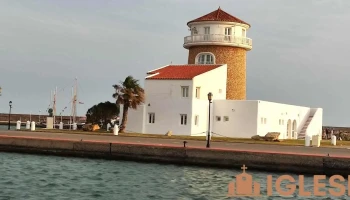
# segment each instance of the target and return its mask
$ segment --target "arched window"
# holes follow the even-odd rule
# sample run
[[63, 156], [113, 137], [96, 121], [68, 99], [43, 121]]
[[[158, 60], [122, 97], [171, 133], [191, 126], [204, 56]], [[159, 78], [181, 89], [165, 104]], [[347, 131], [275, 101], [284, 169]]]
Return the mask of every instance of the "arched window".
[[197, 55], [196, 60], [196, 64], [215, 64], [215, 58], [214, 54], [207, 52], [209, 53], [201, 53]]

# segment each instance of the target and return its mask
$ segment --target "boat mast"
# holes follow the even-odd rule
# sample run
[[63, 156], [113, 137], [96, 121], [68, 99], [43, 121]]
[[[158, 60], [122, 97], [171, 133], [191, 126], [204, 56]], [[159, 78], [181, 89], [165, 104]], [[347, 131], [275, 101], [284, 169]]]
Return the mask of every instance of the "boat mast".
[[73, 123], [76, 123], [77, 107], [76, 105], [77, 101], [77, 78], [75, 78], [74, 90], [73, 105], [72, 116], [73, 114]]
[[72, 101], [71, 108], [70, 117], [69, 124], [69, 128], [71, 131], [72, 125], [72, 118], [73, 108], [74, 94], [74, 87], [72, 87], [71, 100]]
[[53, 103], [53, 121], [54, 127], [55, 129], [55, 125], [56, 113], [56, 101], [57, 91], [57, 87], [56, 87], [54, 92]]

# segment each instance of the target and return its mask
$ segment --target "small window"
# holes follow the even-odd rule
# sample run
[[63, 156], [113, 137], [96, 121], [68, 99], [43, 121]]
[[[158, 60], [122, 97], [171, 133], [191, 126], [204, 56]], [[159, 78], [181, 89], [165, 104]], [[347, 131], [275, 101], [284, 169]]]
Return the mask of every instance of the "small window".
[[151, 123], [155, 123], [155, 113], [149, 113], [149, 117], [148, 122]]
[[200, 87], [196, 87], [196, 94], [195, 95], [197, 99], [200, 99]]
[[182, 97], [188, 97], [189, 95], [189, 87], [187, 86], [182, 86], [181, 89], [181, 93]]
[[279, 120], [279, 125], [283, 124], [282, 123], [282, 120], [280, 118]]
[[264, 124], [268, 123], [267, 122], [267, 119], [265, 117], [264, 119]]
[[261, 117], [261, 124], [263, 124], [264, 120], [265, 119]]
[[284, 120], [282, 120], [282, 125], [284, 125]]
[[246, 30], [244, 29], [242, 29], [242, 37], [246, 37]]
[[224, 122], [229, 121], [229, 117], [228, 116], [224, 116], [224, 121], [226, 121]]
[[197, 64], [215, 64], [214, 59], [214, 55], [211, 53], [202, 53], [198, 55], [197, 58]]
[[219, 89], [219, 93], [222, 93], [222, 89]]
[[196, 126], [198, 126], [199, 116], [200, 115], [195, 115], [195, 119], [194, 122]]
[[180, 124], [183, 125], [187, 125], [187, 114], [181, 114], [180, 117]]
[[216, 116], [216, 120], [219, 121], [221, 121], [221, 117], [220, 116]]

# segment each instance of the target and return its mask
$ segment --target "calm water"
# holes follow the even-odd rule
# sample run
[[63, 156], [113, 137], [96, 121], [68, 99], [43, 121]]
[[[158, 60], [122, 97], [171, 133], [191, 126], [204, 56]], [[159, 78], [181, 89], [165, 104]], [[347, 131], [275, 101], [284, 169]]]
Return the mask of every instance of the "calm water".
[[[110, 161], [89, 159], [47, 156], [30, 155], [9, 153], [0, 153], [0, 173], [1, 177], [0, 182], [0, 199], [24, 199], [29, 200], [52, 199], [72, 199], [76, 200], [83, 199], [107, 199], [134, 200], [158, 199], [190, 200], [192, 199], [201, 200], [212, 199], [210, 200], [231, 199], [226, 197], [227, 191], [227, 184], [233, 180], [234, 176], [242, 171], [236, 170], [227, 170], [169, 165], [148, 164], [122, 161]], [[263, 194], [264, 189], [266, 173], [261, 173], [253, 172], [254, 181], [259, 181], [262, 186]], [[234, 199], [303, 199], [298, 197], [275, 197], [241, 198]], [[306, 177], [306, 189], [311, 190], [311, 177]], [[319, 199], [347, 199], [345, 198], [330, 198], [324, 197]], [[317, 199], [316, 197], [310, 197], [306, 199]]]

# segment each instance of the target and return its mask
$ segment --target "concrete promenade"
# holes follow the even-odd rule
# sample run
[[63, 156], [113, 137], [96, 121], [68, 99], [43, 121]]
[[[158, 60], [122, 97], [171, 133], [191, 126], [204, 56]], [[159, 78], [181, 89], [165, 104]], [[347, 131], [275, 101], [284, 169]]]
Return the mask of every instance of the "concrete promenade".
[[6, 131], [0, 130], [0, 151], [27, 153], [42, 153], [54, 155], [63, 155], [113, 159], [121, 159], [152, 162], [164, 162], [178, 164], [185, 164], [203, 166], [233, 168], [239, 169], [244, 164], [251, 169], [300, 173], [335, 174], [347, 175], [350, 170], [350, 150], [346, 148], [321, 148], [294, 146], [255, 144], [236, 143], [216, 142], [212, 142], [210, 149], [205, 148], [206, 141], [200, 141], [188, 140], [185, 149], [183, 146], [183, 140], [133, 137], [91, 135], [58, 133], [42, 132], [12, 131]]
[[[16, 131], [8, 131], [0, 130], [0, 140], [2, 136], [9, 136], [33, 138], [65, 140], [82, 141], [80, 140], [94, 142], [94, 141], [101, 142], [115, 143], [136, 144], [153, 145], [162, 146], [179, 147], [183, 147], [183, 140], [174, 139], [150, 138], [117, 136], [97, 135], [70, 134], [62, 133], [38, 132]], [[350, 158], [350, 148], [328, 148], [330, 147], [325, 148], [319, 147], [320, 148], [297, 146], [277, 145], [272, 142], [271, 145], [265, 144], [252, 144], [240, 143], [218, 142], [211, 142], [211, 149], [225, 150], [254, 152], [271, 153], [286, 154], [307, 155], [324, 156], [328, 156], [328, 153], [332, 157], [346, 157]], [[186, 147], [205, 148], [206, 146], [206, 141], [187, 140]]]

